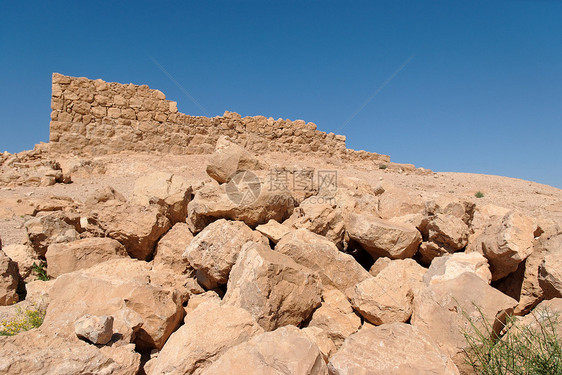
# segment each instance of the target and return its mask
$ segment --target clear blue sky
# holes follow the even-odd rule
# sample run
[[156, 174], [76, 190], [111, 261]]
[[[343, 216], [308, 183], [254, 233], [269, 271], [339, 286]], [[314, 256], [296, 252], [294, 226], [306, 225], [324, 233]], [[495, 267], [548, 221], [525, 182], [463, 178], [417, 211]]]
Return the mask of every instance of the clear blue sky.
[[[145, 84], [164, 92], [169, 99], [178, 101], [178, 109], [186, 114], [215, 116], [229, 110], [245, 115], [259, 115], [314, 121], [322, 131], [346, 134], [348, 147], [387, 154], [396, 162], [411, 163], [438, 171], [455, 171], [505, 175], [562, 187], [562, 1], [521, 0], [365, 1], [111, 1], [65, 2], [0, 0], [0, 151], [16, 152], [32, 148], [35, 143], [48, 140], [51, 72], [128, 83]], [[206, 110], [195, 105], [150, 59], [152, 55]], [[341, 130], [343, 125], [375, 92], [379, 93]], [[410, 62], [388, 83], [388, 79], [411, 57]]]

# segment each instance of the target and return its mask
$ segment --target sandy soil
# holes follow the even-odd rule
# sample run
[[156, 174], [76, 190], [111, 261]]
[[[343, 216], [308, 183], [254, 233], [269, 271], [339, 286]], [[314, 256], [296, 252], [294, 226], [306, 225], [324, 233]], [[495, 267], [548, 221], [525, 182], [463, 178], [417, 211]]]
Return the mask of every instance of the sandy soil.
[[[490, 203], [519, 210], [532, 216], [550, 218], [562, 224], [562, 190], [546, 185], [518, 179], [497, 176], [461, 173], [437, 173], [401, 172], [397, 169], [383, 169], [371, 162], [344, 163], [338, 160], [331, 160], [271, 154], [262, 158], [272, 166], [279, 166], [300, 168], [305, 167], [312, 167], [318, 170], [337, 171], [338, 176], [361, 178], [374, 186], [381, 181], [406, 189], [418, 191], [423, 197], [431, 197], [443, 194], [450, 194], [484, 203]], [[205, 172], [207, 162], [207, 155], [165, 156], [138, 154], [120, 154], [89, 159], [57, 157], [65, 171], [86, 160], [105, 169], [105, 174], [87, 173], [82, 168], [73, 174], [73, 184], [58, 184], [48, 187], [26, 187], [0, 188], [0, 205], [6, 204], [7, 199], [21, 198], [23, 202], [27, 199], [54, 196], [65, 196], [81, 202], [90, 194], [99, 188], [108, 185], [120, 192], [127, 198], [131, 197], [135, 178], [154, 171], [167, 171], [184, 176], [195, 183], [210, 179]], [[25, 241], [25, 231], [22, 226], [26, 218], [5, 209], [0, 217], [0, 236], [4, 245]], [[484, 192], [484, 197], [478, 199], [473, 196], [478, 191]]]

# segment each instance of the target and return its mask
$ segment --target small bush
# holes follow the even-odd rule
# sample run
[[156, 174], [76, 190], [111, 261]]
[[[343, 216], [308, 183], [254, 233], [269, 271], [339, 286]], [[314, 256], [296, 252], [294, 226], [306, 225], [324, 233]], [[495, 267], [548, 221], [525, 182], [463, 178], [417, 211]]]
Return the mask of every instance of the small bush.
[[34, 328], [37, 328], [42, 325], [45, 315], [45, 310], [37, 306], [33, 305], [24, 310], [18, 306], [16, 308], [16, 316], [10, 320], [5, 320], [0, 323], [0, 336], [12, 336], [24, 331], [27, 331]]
[[535, 374], [562, 375], [562, 348], [560, 339], [557, 335], [557, 328], [560, 323], [559, 315], [546, 310], [533, 312], [534, 323], [527, 325], [521, 325], [519, 321], [512, 317], [508, 319], [502, 332], [506, 332], [503, 337], [497, 336], [489, 323], [484, 318], [481, 311], [479, 320], [483, 329], [477, 327], [476, 322], [465, 314], [470, 323], [470, 331], [463, 332], [469, 348], [465, 351], [467, 363], [479, 374], [490, 375], [528, 375]]
[[475, 193], [475, 197], [478, 198], [482, 198], [484, 197], [484, 193], [483, 193], [480, 191], [479, 191]]
[[37, 278], [37, 280], [45, 281], [49, 281], [50, 279], [45, 268], [46, 264], [42, 261], [39, 265], [34, 262], [32, 265], [32, 269], [35, 274], [36, 274]]
[[388, 168], [389, 167], [385, 164], [381, 164], [380, 166], [379, 164], [379, 169], [382, 169], [383, 170]]

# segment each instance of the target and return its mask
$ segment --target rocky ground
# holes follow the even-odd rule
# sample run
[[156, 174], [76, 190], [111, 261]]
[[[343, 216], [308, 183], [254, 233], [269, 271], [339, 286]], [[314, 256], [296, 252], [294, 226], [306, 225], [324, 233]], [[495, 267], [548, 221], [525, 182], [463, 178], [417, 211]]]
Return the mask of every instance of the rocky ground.
[[[87, 158], [50, 154], [45, 144], [25, 153], [0, 156], [0, 320], [6, 324], [28, 309], [47, 310], [41, 327], [1, 339], [0, 373], [94, 374], [447, 374], [472, 373], [464, 362], [466, 316], [477, 317], [479, 309], [490, 323], [501, 322], [510, 314], [527, 315], [540, 304], [561, 310], [562, 284], [562, 189], [506, 177], [459, 173], [437, 173], [407, 165], [272, 154], [258, 157], [221, 138], [213, 155], [175, 155], [119, 154]], [[32, 266], [44, 264], [51, 281], [38, 281], [38, 270]]]

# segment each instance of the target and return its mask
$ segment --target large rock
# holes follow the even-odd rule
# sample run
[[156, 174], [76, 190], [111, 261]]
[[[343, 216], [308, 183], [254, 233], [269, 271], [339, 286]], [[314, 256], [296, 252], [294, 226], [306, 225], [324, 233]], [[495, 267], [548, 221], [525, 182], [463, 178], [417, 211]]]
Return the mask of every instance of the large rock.
[[357, 242], [376, 259], [377, 257], [385, 256], [394, 259], [402, 259], [412, 257], [417, 251], [422, 239], [420, 232], [413, 226], [402, 225], [379, 219], [358, 214], [351, 214], [346, 222], [346, 229], [351, 239]]
[[463, 330], [470, 333], [471, 325], [467, 318], [471, 318], [476, 326], [483, 332], [483, 321], [479, 318], [483, 317], [487, 323], [493, 326], [493, 330], [498, 334], [506, 320], [507, 315], [512, 313], [517, 301], [507, 296], [490, 286], [474, 273], [466, 272], [454, 279], [434, 284], [422, 290], [414, 299], [411, 324], [432, 337], [440, 349], [451, 357], [459, 368], [465, 365], [464, 351], [469, 347], [463, 334]]
[[27, 232], [29, 243], [39, 257], [45, 256], [48, 246], [55, 243], [62, 243], [74, 241], [80, 237], [74, 226], [70, 225], [58, 215], [50, 214], [30, 219], [24, 224]]
[[246, 170], [256, 170], [267, 169], [267, 164], [251, 154], [242, 147], [232, 142], [226, 136], [222, 136], [217, 140], [215, 152], [209, 156], [208, 164], [206, 170], [208, 175], [220, 183], [228, 182], [237, 171]]
[[185, 324], [173, 333], [159, 354], [157, 358], [149, 362], [144, 368], [149, 375], [171, 375], [200, 374], [207, 367], [229, 349], [248, 340], [254, 336], [264, 332], [263, 330], [246, 310], [228, 305], [221, 305], [217, 302], [207, 302], [200, 305], [192, 312], [186, 316]]
[[534, 233], [536, 229], [536, 225], [533, 219], [518, 212], [510, 211], [500, 219], [494, 221], [488, 226], [481, 233], [467, 249], [468, 252], [476, 251], [484, 255], [489, 261], [493, 280], [498, 280], [517, 270], [518, 265], [528, 257], [532, 253], [533, 249]]
[[313, 233], [306, 229], [299, 229], [287, 235], [276, 245], [275, 250], [280, 253], [290, 256], [295, 262], [318, 272], [322, 278], [323, 284], [334, 286], [344, 293], [349, 288], [370, 277], [369, 273], [350, 255], [339, 251], [333, 242], [322, 236]]
[[[544, 294], [544, 298], [549, 299], [562, 297], [562, 235], [550, 240], [551, 244], [551, 249], [545, 253], [542, 261], [539, 266], [538, 278], [539, 284]], [[552, 246], [554, 244], [558, 245], [556, 247]]]
[[423, 278], [425, 283], [428, 285], [437, 283], [453, 279], [465, 272], [471, 272], [477, 275], [489, 285], [491, 281], [491, 274], [487, 259], [482, 255], [478, 253], [456, 253], [434, 259]]
[[302, 375], [328, 375], [328, 371], [318, 346], [296, 327], [292, 326], [280, 327], [272, 332], [266, 332], [228, 350], [216, 361], [204, 370], [201, 374], [212, 375], [228, 375], [235, 374], [258, 375], [283, 375], [287, 374]]
[[135, 181], [132, 202], [147, 207], [153, 204], [158, 204], [164, 208], [172, 224], [185, 221], [187, 214], [187, 205], [191, 197], [192, 191], [191, 185], [184, 177], [165, 172], [156, 172], [141, 177]]
[[288, 220], [294, 228], [302, 228], [327, 238], [340, 247], [344, 237], [344, 220], [341, 212], [335, 204], [317, 202], [320, 198], [316, 196], [305, 199], [294, 211], [293, 214]]
[[226, 284], [232, 267], [236, 261], [243, 245], [249, 241], [262, 243], [268, 245], [267, 240], [259, 233], [254, 231], [242, 222], [221, 219], [212, 223], [199, 233], [194, 238], [186, 248], [183, 254], [192, 267], [196, 269], [198, 278], [207, 289], [212, 289], [219, 285]]
[[424, 213], [425, 207], [425, 203], [420, 194], [416, 192], [402, 189], [390, 186], [385, 191], [379, 198], [378, 208], [378, 212], [381, 218], [386, 219], [412, 214]]
[[78, 319], [74, 324], [75, 332], [78, 337], [87, 340], [94, 344], [106, 345], [111, 340], [113, 333], [113, 328], [114, 318], [111, 316], [96, 316], [86, 315]]
[[307, 327], [317, 327], [323, 330], [338, 349], [346, 338], [357, 331], [361, 326], [361, 320], [359, 316], [355, 314], [351, 305], [344, 294], [336, 289], [324, 290], [323, 295], [323, 301], [321, 306], [315, 310]]
[[13, 245], [4, 246], [2, 249], [5, 253], [13, 262], [17, 264], [18, 271], [21, 277], [24, 281], [29, 282], [33, 281], [37, 277], [33, 274], [34, 264], [38, 265], [38, 264], [42, 263], [37, 255], [30, 246], [26, 245], [18, 244], [11, 244]]
[[204, 186], [197, 191], [193, 199], [188, 205], [188, 217], [187, 222], [194, 233], [201, 231], [209, 224], [215, 220], [223, 218], [233, 220], [242, 221], [251, 227], [266, 223], [270, 220], [281, 222], [292, 214], [294, 207], [294, 201], [289, 191], [269, 190], [265, 179], [259, 179], [255, 176], [244, 177], [248, 174], [241, 174], [226, 184], [218, 186]]
[[266, 236], [272, 243], [276, 244], [287, 234], [294, 230], [287, 225], [281, 224], [274, 220], [269, 220], [266, 224], [258, 225], [255, 230], [259, 232]]
[[422, 285], [422, 279], [425, 272], [424, 268], [411, 259], [404, 260], [394, 260], [374, 277], [372, 277], [358, 284], [349, 290], [348, 294], [351, 298], [351, 303], [354, 309], [358, 311], [366, 320], [376, 325], [398, 322], [407, 322], [412, 313], [412, 303], [414, 296], [420, 289]]
[[93, 220], [102, 232], [108, 237], [115, 239], [125, 246], [127, 251], [130, 256], [141, 260], [146, 260], [152, 256], [157, 242], [171, 227], [169, 219], [154, 205], [147, 207], [127, 203], [120, 200], [112, 199], [104, 202], [89, 206], [84, 218]]
[[259, 324], [267, 331], [289, 324], [297, 325], [309, 317], [314, 309], [320, 305], [322, 285], [318, 274], [307, 268], [298, 264], [288, 256], [271, 250], [265, 245], [254, 243], [247, 243], [243, 247], [231, 272], [227, 287], [227, 292], [224, 298], [224, 303], [243, 308], [249, 311]]
[[420, 330], [408, 324], [400, 323], [394, 323], [372, 328], [364, 328], [347, 338], [343, 345], [331, 359], [328, 365], [330, 374], [335, 375], [367, 374], [372, 375], [434, 374], [451, 375], [459, 374], [458, 369], [446, 353], [439, 349], [434, 341]]
[[49, 245], [46, 255], [49, 276], [56, 278], [62, 274], [72, 272], [81, 269], [85, 269], [108, 260], [118, 258], [127, 257], [127, 253], [124, 247], [118, 241], [108, 238], [87, 238], [67, 243], [55, 244]]
[[5, 306], [10, 305], [18, 301], [17, 289], [20, 278], [18, 273], [17, 266], [1, 249], [0, 251], [0, 306]]
[[156, 275], [152, 272], [148, 263], [131, 259], [119, 259], [108, 261], [87, 269], [61, 275], [56, 280], [50, 292], [50, 302], [42, 328], [46, 332], [53, 332], [62, 337], [75, 337], [73, 323], [84, 315], [110, 315], [115, 318], [114, 332], [136, 344], [138, 348], [160, 349], [173, 331], [179, 325], [184, 313], [179, 291], [170, 287], [163, 287], [154, 281]]
[[427, 217], [422, 224], [422, 232], [427, 239], [446, 249], [450, 253], [460, 250], [466, 246], [468, 242], [469, 230], [468, 225], [458, 217], [452, 215], [440, 214]]
[[183, 257], [183, 253], [194, 237], [186, 223], [177, 223], [159, 240], [155, 250], [153, 261], [154, 265], [167, 267], [180, 274], [193, 274], [193, 269], [188, 260]]
[[136, 375], [140, 367], [140, 354], [135, 352], [133, 344], [116, 347], [106, 347], [100, 349], [79, 340], [70, 341], [66, 338], [45, 334], [39, 328], [9, 337], [0, 337], [0, 347], [2, 347], [2, 354], [0, 358], [0, 375], [20, 374], [49, 375], [61, 374], [72, 375], [92, 374], [107, 375]]

